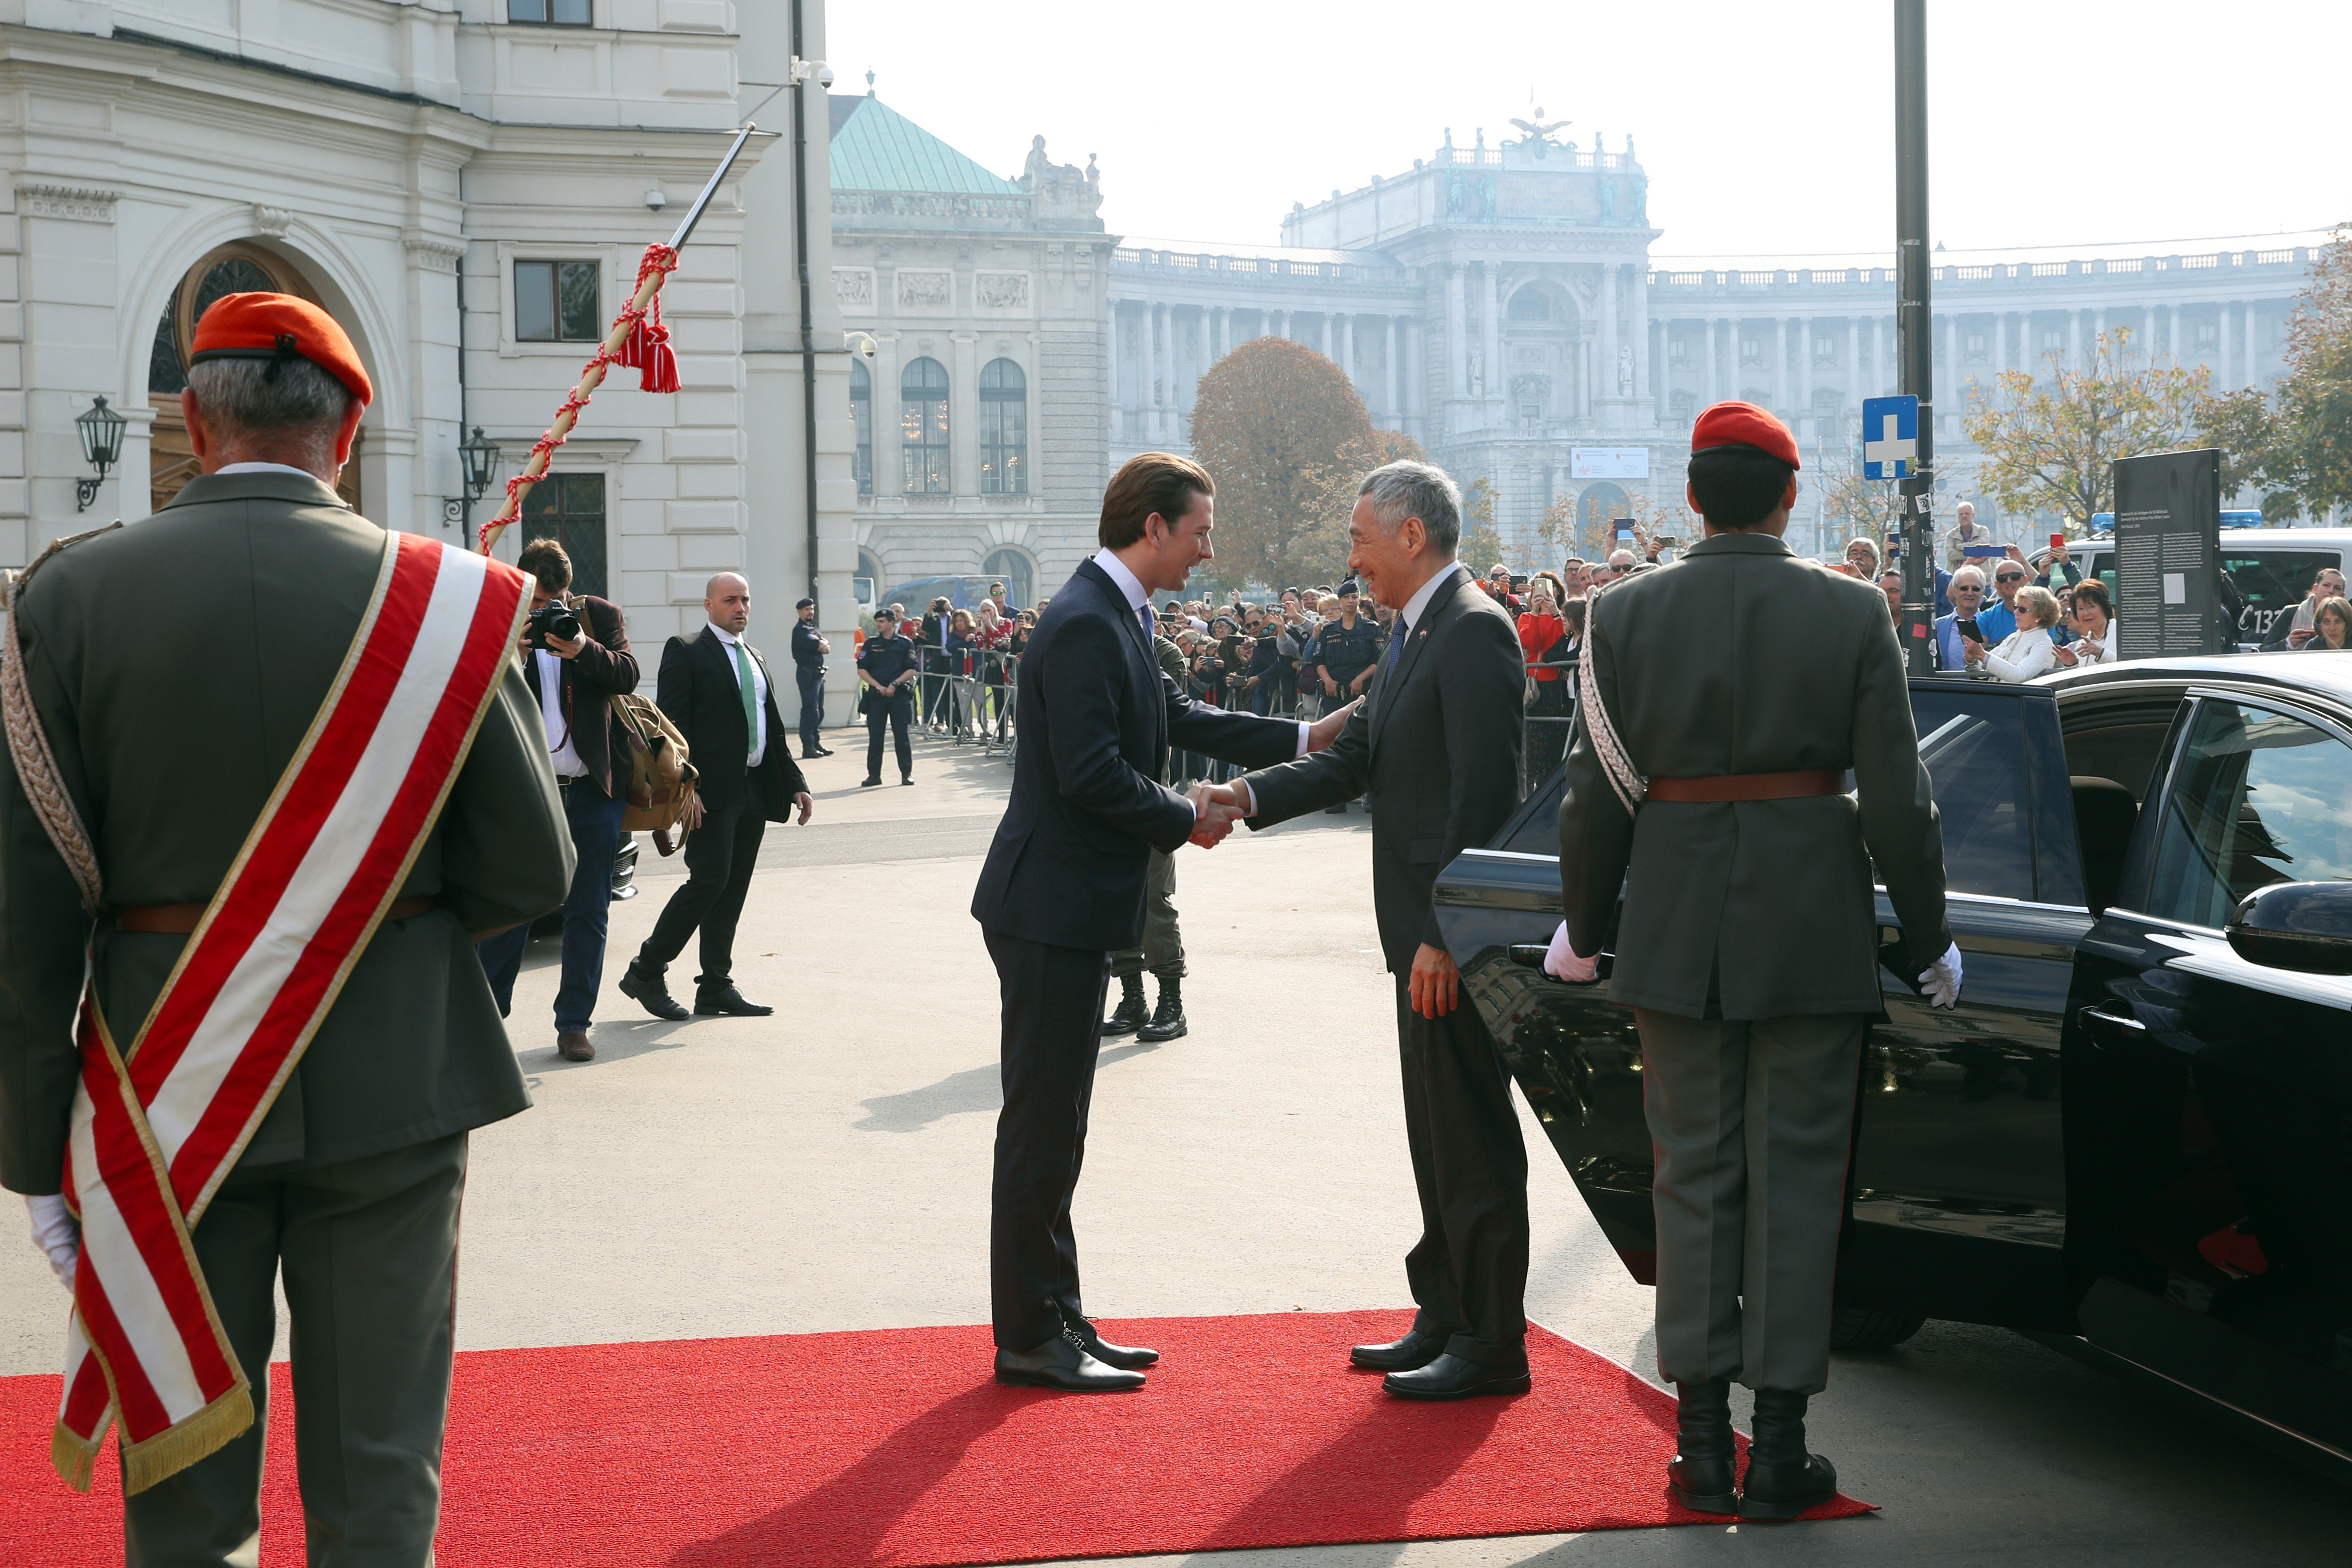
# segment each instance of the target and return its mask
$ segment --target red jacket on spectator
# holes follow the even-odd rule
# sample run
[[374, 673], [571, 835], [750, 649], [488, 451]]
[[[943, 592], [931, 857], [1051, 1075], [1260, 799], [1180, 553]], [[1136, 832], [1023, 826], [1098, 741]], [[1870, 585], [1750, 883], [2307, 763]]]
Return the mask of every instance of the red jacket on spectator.
[[1517, 616], [1518, 635], [1532, 678], [1541, 681], [1560, 679], [1559, 666], [1536, 663], [1565, 635], [1565, 623], [1556, 615], [1528, 612]]

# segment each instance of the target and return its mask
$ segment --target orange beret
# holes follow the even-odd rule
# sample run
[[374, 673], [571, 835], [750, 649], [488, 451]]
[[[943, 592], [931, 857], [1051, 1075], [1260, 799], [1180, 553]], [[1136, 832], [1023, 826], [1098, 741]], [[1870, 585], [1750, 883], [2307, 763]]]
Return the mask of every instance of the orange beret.
[[1752, 446], [1783, 462], [1794, 470], [1801, 468], [1796, 441], [1789, 426], [1769, 411], [1745, 401], [1727, 401], [1711, 405], [1699, 415], [1693, 427], [1691, 449], [1695, 452], [1728, 445]]
[[270, 292], [240, 292], [223, 296], [206, 309], [196, 326], [191, 363], [218, 359], [258, 359], [281, 363], [298, 355], [313, 361], [340, 380], [364, 406], [373, 397], [372, 383], [347, 334], [331, 316], [315, 305], [291, 295]]

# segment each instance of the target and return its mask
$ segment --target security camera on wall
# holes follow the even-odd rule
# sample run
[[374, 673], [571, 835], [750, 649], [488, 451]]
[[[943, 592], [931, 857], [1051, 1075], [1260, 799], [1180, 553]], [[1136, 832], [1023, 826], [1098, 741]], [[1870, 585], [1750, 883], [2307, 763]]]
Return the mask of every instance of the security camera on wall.
[[845, 348], [868, 363], [875, 360], [879, 350], [877, 342], [870, 334], [858, 331], [844, 332]]

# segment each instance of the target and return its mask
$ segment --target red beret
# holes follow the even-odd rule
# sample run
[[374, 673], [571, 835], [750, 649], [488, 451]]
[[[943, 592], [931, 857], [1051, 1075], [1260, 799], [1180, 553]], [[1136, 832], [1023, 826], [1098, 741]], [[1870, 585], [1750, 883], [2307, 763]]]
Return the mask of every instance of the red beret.
[[1801, 468], [1797, 444], [1789, 427], [1774, 415], [1758, 405], [1741, 401], [1727, 401], [1711, 405], [1699, 415], [1693, 427], [1691, 449], [1695, 452], [1728, 445], [1753, 446], [1788, 465], [1793, 470]]
[[317, 306], [291, 295], [268, 292], [245, 292], [224, 295], [206, 309], [196, 326], [191, 363], [218, 359], [259, 359], [280, 363], [298, 355], [313, 361], [341, 381], [363, 405], [373, 400], [373, 384], [347, 334], [332, 318]]

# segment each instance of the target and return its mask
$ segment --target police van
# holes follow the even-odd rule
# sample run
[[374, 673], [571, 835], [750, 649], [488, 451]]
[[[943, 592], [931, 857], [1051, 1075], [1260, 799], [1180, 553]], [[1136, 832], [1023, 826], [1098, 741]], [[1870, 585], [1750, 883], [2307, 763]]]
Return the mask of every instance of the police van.
[[[2352, 550], [2352, 528], [2233, 528], [2225, 525], [2238, 514], [2226, 513], [2219, 537], [2221, 563], [2244, 601], [2238, 640], [2242, 647], [2256, 647], [2283, 639], [2288, 627], [2283, 621], [2307, 595], [2316, 573], [2325, 567], [2342, 571]], [[2098, 576], [2113, 594], [2116, 588], [2116, 554], [2112, 535], [2068, 543], [2070, 557], [2085, 577]], [[2039, 574], [2050, 552], [2047, 547], [2032, 552], [2030, 559]], [[2093, 521], [2095, 533], [2104, 521], [2111, 530], [2111, 518], [2103, 513]]]

